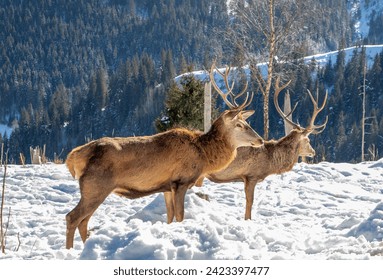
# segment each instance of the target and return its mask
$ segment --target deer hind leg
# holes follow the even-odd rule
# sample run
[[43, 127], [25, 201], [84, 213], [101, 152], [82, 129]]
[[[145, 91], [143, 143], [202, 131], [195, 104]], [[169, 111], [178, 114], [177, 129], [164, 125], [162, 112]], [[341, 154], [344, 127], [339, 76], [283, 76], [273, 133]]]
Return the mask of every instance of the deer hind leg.
[[84, 202], [82, 198], [81, 198], [79, 202], [75, 208], [66, 215], [66, 224], [67, 228], [66, 233], [66, 248], [69, 249], [73, 247], [75, 231], [79, 224], [82, 220], [84, 215], [82, 212], [83, 212], [83, 206]]
[[[87, 227], [89, 219], [98, 207], [105, 199], [109, 194], [111, 192], [105, 190], [106, 188], [100, 187], [100, 183], [96, 183], [92, 184], [89, 182], [80, 179], [81, 197], [80, 201], [75, 208], [66, 215], [67, 230], [66, 233], [66, 248], [69, 249], [73, 247], [75, 230], [78, 228], [82, 239], [84, 243], [87, 238]], [[102, 190], [102, 192], [97, 192], [97, 190]]]
[[82, 241], [85, 242], [88, 237], [88, 223], [90, 219], [94, 213], [96, 211], [94, 211], [87, 216], [87, 217], [82, 220], [78, 226], [78, 228]]
[[251, 215], [254, 197], [254, 191], [257, 180], [252, 180], [246, 177], [244, 181], [245, 185], [246, 204], [245, 216], [245, 220], [247, 220], [251, 219]]

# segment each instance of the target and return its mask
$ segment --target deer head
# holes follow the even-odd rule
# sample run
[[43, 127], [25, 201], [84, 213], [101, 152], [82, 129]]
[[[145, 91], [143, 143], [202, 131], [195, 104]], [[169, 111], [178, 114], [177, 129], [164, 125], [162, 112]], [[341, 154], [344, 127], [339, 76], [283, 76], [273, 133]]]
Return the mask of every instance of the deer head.
[[288, 115], [283, 112], [278, 103], [278, 97], [281, 91], [287, 87], [290, 83], [290, 81], [280, 87], [280, 78], [278, 77], [275, 85], [274, 104], [278, 113], [279, 113], [286, 123], [288, 123], [293, 129], [299, 133], [299, 145], [298, 147], [299, 151], [299, 155], [303, 157], [311, 157], [315, 156], [315, 151], [312, 147], [309, 140], [308, 136], [311, 134], [319, 134], [325, 129], [328, 119], [327, 115], [324, 123], [320, 125], [315, 125], [315, 120], [318, 114], [324, 109], [327, 100], [328, 94], [327, 90], [321, 106], [318, 106], [318, 101], [319, 97], [317, 92], [317, 99], [314, 98], [310, 90], [306, 90], [313, 104], [313, 112], [308, 126], [305, 128], [292, 121], [289, 117], [296, 108], [297, 103]]
[[[246, 121], [254, 112], [253, 110], [243, 110], [250, 105], [252, 101], [253, 93], [249, 99], [249, 94], [248, 92], [243, 104], [238, 104], [236, 100], [246, 92], [248, 84], [247, 81], [241, 92], [237, 94], [233, 94], [234, 82], [230, 86], [229, 84], [228, 77], [232, 68], [227, 65], [224, 74], [215, 66], [215, 62], [213, 62], [209, 74], [212, 85], [219, 95], [230, 109], [231, 110], [227, 111], [224, 120], [227, 124], [228, 129], [229, 129], [233, 132], [232, 134], [237, 147], [248, 146], [250, 140], [252, 146], [257, 147], [263, 145], [263, 140], [249, 125]], [[223, 92], [216, 83], [214, 75], [215, 72], [223, 78], [227, 92], [228, 93]], [[257, 141], [251, 141], [254, 137], [255, 133], [258, 137]]]

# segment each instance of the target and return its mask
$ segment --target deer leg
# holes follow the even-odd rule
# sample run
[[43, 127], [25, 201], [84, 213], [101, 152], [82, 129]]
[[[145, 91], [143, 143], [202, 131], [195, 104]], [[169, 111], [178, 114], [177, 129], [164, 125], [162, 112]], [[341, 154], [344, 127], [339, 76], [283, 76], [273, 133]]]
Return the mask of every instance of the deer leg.
[[172, 222], [174, 218], [174, 202], [173, 193], [171, 192], [164, 192], [164, 195], [167, 212], [167, 222], [168, 224], [172, 223]]
[[98, 207], [104, 200], [107, 196], [100, 198], [92, 202], [86, 199], [82, 198], [77, 206], [70, 212], [66, 216], [67, 227], [66, 240], [67, 238], [66, 244], [66, 248], [69, 249], [73, 247], [74, 234], [77, 227], [78, 228], [83, 242], [87, 239], [87, 227], [89, 220], [95, 211]]
[[[105, 188], [101, 188], [99, 184], [95, 183], [95, 181], [91, 182], [85, 179], [81, 178], [80, 180], [81, 198], [79, 202], [75, 208], [66, 215], [66, 222], [67, 226], [66, 237], [66, 248], [69, 249], [73, 247], [74, 237], [75, 232], [76, 228], [79, 228], [80, 234], [83, 241], [85, 241], [87, 237], [87, 225], [90, 218], [95, 211], [98, 207], [105, 199], [109, 195], [110, 191]], [[100, 192], [96, 191], [98, 190], [103, 190]]]
[[201, 187], [203, 185], [204, 177], [205, 176], [200, 176], [202, 177], [199, 177], [194, 185], [198, 187]]
[[244, 181], [245, 185], [246, 204], [245, 216], [245, 220], [247, 220], [251, 219], [251, 213], [253, 204], [254, 196], [254, 192], [255, 186], [257, 182], [256, 180], [252, 180], [246, 177]]
[[73, 247], [73, 244], [75, 231], [81, 222], [87, 215], [86, 210], [86, 206], [85, 208], [86, 203], [82, 197], [79, 202], [75, 208], [66, 215], [66, 222], [67, 226], [66, 237], [66, 248], [69, 249]]
[[174, 194], [174, 208], [176, 220], [178, 222], [182, 222], [184, 218], [184, 202], [186, 193], [190, 186], [190, 184], [181, 184], [183, 185], [178, 185], [178, 187], [172, 189], [172, 193]]
[[94, 213], [96, 211], [94, 211], [87, 216], [87, 217], [82, 220], [78, 226], [78, 229], [82, 240], [85, 244], [85, 242], [88, 237], [88, 232], [87, 227], [88, 229], [88, 223], [90, 219]]
[[81, 199], [79, 203], [72, 211], [70, 211], [66, 216], [66, 223], [67, 227], [66, 234], [66, 248], [69, 249], [73, 247], [73, 243], [75, 231], [77, 227], [76, 223], [74, 221], [78, 220], [78, 213], [80, 208], [79, 206], [81, 202]]

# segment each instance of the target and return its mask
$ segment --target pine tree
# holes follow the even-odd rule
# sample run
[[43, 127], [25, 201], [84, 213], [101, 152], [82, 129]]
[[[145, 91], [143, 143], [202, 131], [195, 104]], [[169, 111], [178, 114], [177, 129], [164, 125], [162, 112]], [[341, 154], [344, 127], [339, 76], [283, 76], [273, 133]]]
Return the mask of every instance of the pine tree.
[[[192, 75], [186, 75], [181, 78], [178, 85], [176, 82], [171, 85], [167, 93], [167, 98], [165, 104], [166, 110], [162, 117], [156, 119], [156, 124], [157, 131], [164, 131], [174, 127], [180, 126], [195, 129], [203, 130], [204, 86], [202, 82], [198, 80]], [[214, 108], [216, 102], [212, 102], [212, 107]], [[215, 116], [216, 112], [213, 109]]]

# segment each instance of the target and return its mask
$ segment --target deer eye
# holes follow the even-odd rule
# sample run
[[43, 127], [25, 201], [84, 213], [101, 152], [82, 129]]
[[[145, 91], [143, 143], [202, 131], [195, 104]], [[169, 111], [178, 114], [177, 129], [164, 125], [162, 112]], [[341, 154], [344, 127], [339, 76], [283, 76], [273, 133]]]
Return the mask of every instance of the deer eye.
[[236, 127], [243, 129], [244, 128], [243, 124], [239, 123], [238, 124], [237, 122]]

